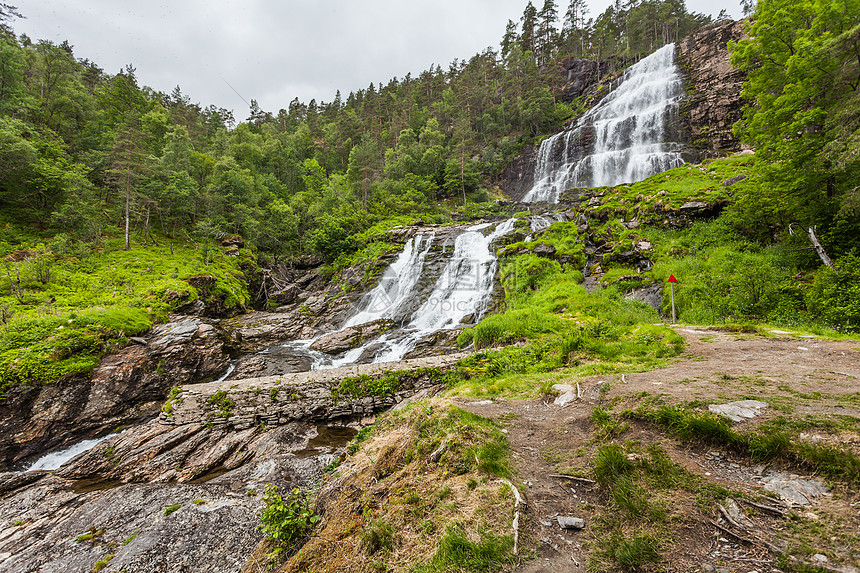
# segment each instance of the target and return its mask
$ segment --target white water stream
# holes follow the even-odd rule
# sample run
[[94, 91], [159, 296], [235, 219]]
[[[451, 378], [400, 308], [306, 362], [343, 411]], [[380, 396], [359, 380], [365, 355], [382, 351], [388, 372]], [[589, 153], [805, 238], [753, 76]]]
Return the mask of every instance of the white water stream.
[[311, 357], [313, 370], [334, 368], [356, 363], [370, 348], [375, 348], [374, 362], [398, 361], [417, 346], [420, 340], [443, 329], [454, 328], [468, 318], [473, 322], [479, 321], [489, 308], [498, 263], [491, 245], [495, 240], [513, 231], [516, 218], [499, 223], [489, 234], [484, 232], [494, 224], [484, 223], [470, 227], [456, 237], [447, 262], [430, 295], [423, 301], [419, 298], [418, 285], [424, 269], [425, 259], [435, 237], [418, 236], [409, 240], [396, 260], [385, 270], [381, 281], [363, 300], [362, 309], [345, 321], [342, 329], [382, 318], [409, 317], [401, 330], [385, 334], [345, 353], [339, 358], [308, 348], [316, 339], [287, 342], [284, 346]]
[[58, 469], [67, 462], [84, 453], [90, 450], [100, 443], [118, 435], [116, 434], [109, 434], [99, 438], [82, 441], [62, 450], [48, 453], [44, 455], [22, 471], [28, 471], [45, 470], [52, 471]]
[[366, 302], [362, 310], [348, 319], [344, 325], [346, 327], [357, 325], [383, 318], [393, 318], [401, 307], [413, 303], [414, 293], [422, 273], [425, 259], [433, 241], [433, 236], [425, 237], [419, 235], [408, 240], [397, 260], [385, 270], [379, 283], [365, 298]]
[[533, 187], [523, 198], [524, 202], [557, 202], [561, 193], [569, 188], [608, 186], [639, 181], [657, 173], [679, 166], [683, 163], [680, 143], [666, 141], [666, 123], [678, 110], [678, 105], [683, 93], [682, 79], [674, 63], [674, 44], [668, 44], [629, 68], [618, 87], [582, 116], [573, 128], [554, 135], [543, 142], [538, 151]]

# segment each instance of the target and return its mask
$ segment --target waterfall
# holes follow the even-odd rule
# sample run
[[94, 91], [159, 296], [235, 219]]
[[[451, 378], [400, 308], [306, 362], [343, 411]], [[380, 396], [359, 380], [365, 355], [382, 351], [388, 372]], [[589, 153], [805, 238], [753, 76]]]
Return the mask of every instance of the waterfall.
[[640, 181], [650, 176], [683, 164], [680, 143], [667, 141], [667, 122], [678, 113], [678, 104], [683, 94], [682, 80], [674, 63], [674, 44], [668, 44], [629, 68], [618, 86], [579, 119], [573, 128], [554, 135], [543, 142], [538, 150], [533, 187], [523, 198], [523, 202], [557, 202], [561, 193], [569, 188], [609, 186]]
[[395, 261], [386, 268], [378, 285], [363, 298], [360, 311], [345, 321], [341, 330], [382, 318], [392, 318], [405, 326], [371, 340], [336, 357], [310, 348], [321, 335], [313, 339], [289, 341], [281, 346], [295, 353], [310, 357], [313, 370], [334, 368], [368, 360], [368, 355], [373, 355], [372, 362], [399, 361], [424, 338], [440, 330], [455, 327], [469, 318], [469, 322], [478, 322], [488, 310], [495, 281], [497, 262], [492, 246], [493, 241], [513, 231], [516, 218], [499, 223], [489, 234], [483, 234], [494, 223], [485, 223], [469, 227], [456, 237], [448, 255], [447, 262], [429, 296], [418, 286], [425, 269], [425, 261], [434, 239], [433, 234], [427, 237], [419, 235], [407, 242]]
[[408, 327], [429, 332], [456, 326], [468, 315], [475, 315], [475, 322], [486, 312], [493, 286], [497, 265], [497, 259], [490, 245], [498, 238], [512, 231], [516, 220], [512, 218], [501, 223], [486, 237], [480, 232], [491, 225], [483, 224], [470, 227], [456, 239], [453, 252], [429, 299], [416, 312]]
[[395, 262], [390, 265], [383, 273], [381, 281], [366, 297], [362, 310], [347, 320], [343, 327], [353, 326], [382, 318], [394, 318], [400, 308], [412, 302], [414, 292], [422, 273], [425, 258], [432, 244], [433, 236], [426, 237], [419, 235], [408, 240], [403, 250]]
[[100, 443], [114, 437], [118, 434], [109, 434], [102, 437], [83, 441], [75, 444], [64, 449], [48, 453], [44, 455], [27, 467], [21, 471], [47, 470], [52, 471], [58, 469], [67, 462], [90, 450]]
[[377, 354], [373, 362], [400, 361], [422, 339], [440, 330], [455, 327], [471, 316], [471, 322], [478, 322], [489, 308], [498, 262], [492, 248], [492, 242], [514, 230], [515, 218], [500, 223], [492, 232], [485, 236], [482, 231], [490, 227], [490, 223], [476, 225], [468, 228], [456, 238], [451, 256], [428, 298], [413, 315], [406, 329], [406, 335], [385, 335], [375, 342], [384, 344], [383, 350]]

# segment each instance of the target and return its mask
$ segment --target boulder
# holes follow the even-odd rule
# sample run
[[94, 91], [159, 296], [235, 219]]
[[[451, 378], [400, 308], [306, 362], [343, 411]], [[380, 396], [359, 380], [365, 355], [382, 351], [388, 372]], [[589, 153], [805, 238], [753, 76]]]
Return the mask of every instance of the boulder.
[[302, 288], [295, 284], [291, 284], [269, 295], [269, 299], [280, 305], [287, 305], [296, 301], [302, 292]]
[[746, 175], [742, 174], [738, 175], [730, 178], [723, 181], [722, 184], [725, 187], [730, 187], [739, 182], [746, 179]]
[[379, 319], [374, 321], [346, 328], [323, 336], [311, 344], [310, 349], [330, 354], [338, 354], [360, 346], [368, 341], [378, 337], [395, 326], [394, 321], [389, 319]]

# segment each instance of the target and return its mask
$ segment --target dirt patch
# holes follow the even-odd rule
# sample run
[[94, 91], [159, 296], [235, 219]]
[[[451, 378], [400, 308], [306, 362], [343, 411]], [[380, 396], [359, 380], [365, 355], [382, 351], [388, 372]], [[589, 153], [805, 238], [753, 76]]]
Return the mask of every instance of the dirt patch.
[[[529, 505], [522, 538], [536, 557], [515, 569], [524, 572], [552, 572], [621, 569], [605, 556], [613, 551], [613, 537], [604, 532], [612, 518], [606, 512], [612, 507], [607, 490], [586, 480], [594, 478], [594, 456], [599, 447], [610, 442], [622, 444], [633, 464], [641, 455], [646, 466], [658, 451], [682, 469], [690, 486], [649, 490], [651, 505], [666, 512], [655, 531], [661, 559], [642, 570], [759, 572], [786, 570], [787, 563], [767, 543], [807, 563], [816, 563], [830, 570], [857, 571], [860, 566], [860, 496], [855, 489], [834, 484], [808, 507], [793, 507], [767, 497], [762, 481], [778, 469], [801, 474], [798, 468], [771, 467], [719, 448], [684, 445], [644, 422], [626, 421], [610, 435], [591, 419], [596, 406], [619, 409], [649, 398], [706, 409], [708, 404], [750, 399], [767, 402], [759, 417], [736, 424], [743, 431], [777, 418], [821, 420], [820, 426], [801, 435], [801, 439], [836, 444], [858, 453], [860, 409], [860, 343], [853, 341], [829, 341], [799, 338], [773, 338], [702, 329], [678, 329], [688, 342], [687, 352], [673, 364], [650, 372], [578, 379], [584, 396], [565, 407], [554, 406], [551, 399], [524, 401], [457, 401], [465, 409], [503, 424], [511, 445], [514, 464]], [[748, 530], [734, 530], [719, 508], [730, 503], [723, 496], [737, 499]], [[581, 530], [560, 529], [556, 516], [582, 517], [587, 525]], [[560, 473], [573, 473], [585, 479], [558, 478]], [[776, 512], [744, 503], [744, 499], [762, 507], [774, 504]], [[625, 532], [636, 533], [636, 525], [621, 525]]]

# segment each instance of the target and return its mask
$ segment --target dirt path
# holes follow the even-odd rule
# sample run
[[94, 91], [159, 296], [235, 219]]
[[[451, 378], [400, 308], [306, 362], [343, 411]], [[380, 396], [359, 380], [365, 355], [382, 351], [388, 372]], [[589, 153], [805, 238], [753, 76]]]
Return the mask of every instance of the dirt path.
[[[744, 430], [777, 416], [853, 419], [856, 424], [843, 424], [834, 432], [809, 435], [804, 439], [842, 444], [860, 455], [860, 424], [860, 344], [856, 341], [824, 341], [815, 339], [769, 338], [717, 331], [678, 328], [689, 344], [684, 355], [671, 365], [654, 371], [621, 376], [594, 377], [578, 380], [584, 396], [563, 408], [550, 401], [459, 401], [464, 408], [505, 424], [519, 480], [525, 487], [529, 507], [522, 534], [536, 549], [536, 558], [517, 569], [524, 572], [585, 572], [589, 551], [600, 551], [597, 533], [600, 509], [607, 506], [606, 495], [596, 485], [551, 476], [569, 470], [588, 476], [594, 450], [599, 445], [591, 415], [596, 405], [623, 407], [645, 397], [661, 396], [667, 403], [707, 403], [754, 399], [769, 403], [757, 419], [742, 422]], [[774, 555], [758, 546], [750, 546], [717, 531], [704, 511], [681, 497], [669, 501], [675, 539], [668, 539], [662, 567], [672, 571], [776, 572]], [[763, 476], [772, 469], [726, 452], [683, 446], [648, 425], [633, 423], [616, 441], [660, 445], [672, 461], [708, 481], [753, 495], [761, 494]], [[860, 539], [859, 494], [844, 489], [819, 498], [809, 512], [810, 528], [825, 528], [830, 536], [810, 539], [812, 553], [837, 560], [848, 572], [860, 564], [860, 542], [852, 549], [850, 539]], [[587, 526], [581, 531], [560, 529], [556, 516], [584, 517]], [[755, 523], [777, 535], [785, 528], [761, 515]]]

